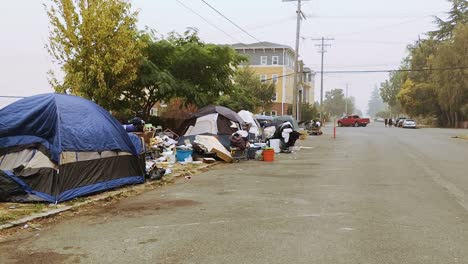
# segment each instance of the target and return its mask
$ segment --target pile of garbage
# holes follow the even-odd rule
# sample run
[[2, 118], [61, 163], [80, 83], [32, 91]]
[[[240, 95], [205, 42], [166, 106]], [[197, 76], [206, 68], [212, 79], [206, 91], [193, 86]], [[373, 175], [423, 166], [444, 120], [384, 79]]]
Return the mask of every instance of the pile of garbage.
[[242, 111], [238, 114], [228, 108], [217, 106], [210, 106], [201, 109], [190, 119], [186, 121], [184, 133], [180, 136], [169, 129], [155, 133], [149, 138], [147, 137], [148, 131], [156, 131], [152, 125], [145, 124], [145, 131], [138, 134], [146, 145], [145, 158], [147, 177], [151, 180], [156, 180], [171, 173], [175, 164], [191, 164], [212, 163], [218, 161], [230, 163], [247, 160], [274, 161], [274, 155], [280, 153], [291, 153], [294, 149], [295, 142], [299, 139], [303, 139], [308, 133], [302, 130], [291, 116], [275, 117], [277, 118], [267, 117], [266, 121], [258, 118], [248, 111]]

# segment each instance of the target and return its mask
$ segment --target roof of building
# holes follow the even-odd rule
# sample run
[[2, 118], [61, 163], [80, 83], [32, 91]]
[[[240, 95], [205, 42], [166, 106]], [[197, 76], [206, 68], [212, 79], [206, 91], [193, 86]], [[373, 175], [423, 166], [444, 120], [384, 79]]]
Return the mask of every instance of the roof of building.
[[257, 42], [255, 43], [246, 44], [244, 43], [237, 43], [230, 45], [235, 49], [254, 49], [273, 48], [281, 48], [290, 49], [291, 51], [295, 51], [289, 46], [280, 44], [269, 42]]

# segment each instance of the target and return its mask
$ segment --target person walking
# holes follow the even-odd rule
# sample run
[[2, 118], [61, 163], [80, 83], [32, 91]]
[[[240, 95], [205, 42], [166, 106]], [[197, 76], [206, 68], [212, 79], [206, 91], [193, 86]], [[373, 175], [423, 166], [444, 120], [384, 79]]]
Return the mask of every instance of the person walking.
[[392, 127], [393, 122], [394, 121], [390, 118], [388, 122], [389, 127]]
[[388, 119], [386, 118], [384, 119], [385, 125], [385, 127], [387, 127], [388, 121]]

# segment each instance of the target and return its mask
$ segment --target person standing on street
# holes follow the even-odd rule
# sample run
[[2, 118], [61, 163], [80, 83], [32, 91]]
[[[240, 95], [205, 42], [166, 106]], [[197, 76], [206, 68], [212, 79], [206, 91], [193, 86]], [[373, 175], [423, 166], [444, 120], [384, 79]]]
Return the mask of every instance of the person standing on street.
[[392, 127], [393, 122], [394, 121], [390, 118], [388, 122], [389, 127]]
[[388, 121], [388, 119], [386, 118], [384, 119], [385, 125], [385, 127], [387, 127]]

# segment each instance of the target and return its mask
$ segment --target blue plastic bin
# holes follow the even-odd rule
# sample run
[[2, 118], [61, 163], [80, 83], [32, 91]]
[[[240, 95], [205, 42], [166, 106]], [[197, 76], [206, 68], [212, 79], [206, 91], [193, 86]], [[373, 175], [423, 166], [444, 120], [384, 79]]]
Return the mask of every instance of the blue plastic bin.
[[176, 160], [179, 162], [184, 162], [186, 158], [192, 157], [191, 156], [194, 150], [189, 150], [177, 149], [176, 154]]

